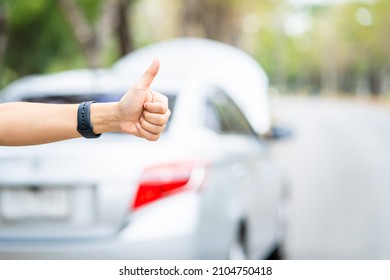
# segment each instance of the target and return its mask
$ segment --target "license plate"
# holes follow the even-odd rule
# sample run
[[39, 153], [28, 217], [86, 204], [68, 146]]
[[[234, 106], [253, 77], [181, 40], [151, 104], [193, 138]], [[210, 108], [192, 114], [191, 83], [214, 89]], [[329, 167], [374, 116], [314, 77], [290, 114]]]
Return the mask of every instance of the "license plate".
[[6, 188], [1, 190], [0, 195], [0, 214], [3, 219], [13, 221], [28, 219], [63, 219], [68, 217], [70, 213], [70, 200], [69, 189], [56, 187], [51, 188], [47, 187], [35, 187], [17, 188]]

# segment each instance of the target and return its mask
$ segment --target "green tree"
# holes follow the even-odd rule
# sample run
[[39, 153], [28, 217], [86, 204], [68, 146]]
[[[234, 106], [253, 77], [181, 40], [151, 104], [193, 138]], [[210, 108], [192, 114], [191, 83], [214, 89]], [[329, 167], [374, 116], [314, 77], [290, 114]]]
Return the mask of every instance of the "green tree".
[[61, 15], [60, 12], [53, 1], [47, 0], [26, 1], [16, 0], [7, 3], [8, 21], [8, 37], [5, 58], [4, 62], [9, 71], [13, 71], [22, 76], [33, 73], [40, 73], [52, 68], [58, 68], [53, 63], [59, 61], [65, 67], [79, 64], [80, 56], [76, 55], [81, 52], [79, 48], [71, 38], [71, 31]]

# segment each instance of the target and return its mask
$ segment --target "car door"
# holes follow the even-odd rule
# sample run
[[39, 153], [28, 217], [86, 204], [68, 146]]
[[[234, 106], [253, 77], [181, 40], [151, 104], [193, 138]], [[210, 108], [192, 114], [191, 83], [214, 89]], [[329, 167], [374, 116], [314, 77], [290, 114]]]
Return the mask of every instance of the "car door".
[[277, 215], [278, 199], [280, 190], [278, 179], [272, 168], [272, 166], [267, 157], [265, 146], [254, 132], [243, 114], [231, 98], [220, 89], [214, 88], [209, 95], [207, 101], [207, 110], [206, 125], [221, 135], [221, 145], [225, 146], [229, 151], [228, 167], [227, 171], [232, 178], [236, 186], [240, 204], [247, 229], [247, 240], [249, 257], [250, 256], [264, 251], [273, 244], [277, 223]]

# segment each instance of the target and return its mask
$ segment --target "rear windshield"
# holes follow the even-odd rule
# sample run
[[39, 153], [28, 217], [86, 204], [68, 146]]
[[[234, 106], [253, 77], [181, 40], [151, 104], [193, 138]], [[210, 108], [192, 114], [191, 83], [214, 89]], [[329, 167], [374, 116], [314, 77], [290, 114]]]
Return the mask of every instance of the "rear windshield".
[[[103, 102], [114, 102], [119, 101], [123, 94], [122, 93], [118, 94], [96, 94], [74, 95], [70, 94], [64, 95], [54, 95], [34, 96], [30, 96], [22, 98], [21, 101], [28, 102], [44, 103], [61, 104], [74, 104], [80, 103], [84, 101], [93, 100], [100, 103]], [[165, 94], [168, 98], [169, 108], [173, 116], [176, 98], [176, 95], [170, 94]], [[171, 117], [168, 122], [165, 130], [169, 129], [168, 128], [170, 123]]]
[[122, 95], [120, 94], [98, 94], [90, 95], [92, 94], [79, 95], [75, 95], [67, 94], [65, 95], [52, 95], [32, 96], [28, 96], [21, 99], [21, 101], [30, 102], [42, 103], [65, 104], [69, 104], [80, 103], [84, 101], [93, 100], [97, 102], [112, 102], [119, 101]]

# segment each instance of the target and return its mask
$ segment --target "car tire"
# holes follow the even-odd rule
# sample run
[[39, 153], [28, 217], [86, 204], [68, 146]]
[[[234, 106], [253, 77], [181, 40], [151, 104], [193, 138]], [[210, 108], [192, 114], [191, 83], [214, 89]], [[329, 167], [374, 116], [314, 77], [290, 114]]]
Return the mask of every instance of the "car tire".
[[278, 245], [270, 254], [266, 259], [267, 260], [284, 260], [285, 258], [284, 250], [282, 245]]
[[284, 250], [286, 241], [289, 223], [291, 212], [291, 189], [289, 184], [284, 184], [283, 190], [281, 196], [281, 201], [278, 207], [278, 229], [277, 236], [276, 241], [277, 239], [277, 244], [271, 252], [267, 259], [268, 260], [282, 260], [286, 258], [285, 249]]
[[228, 259], [233, 260], [244, 260], [248, 259], [248, 254], [247, 237], [246, 228], [244, 223], [241, 223], [241, 224], [238, 229], [234, 236], [234, 237], [230, 245], [228, 255]]

